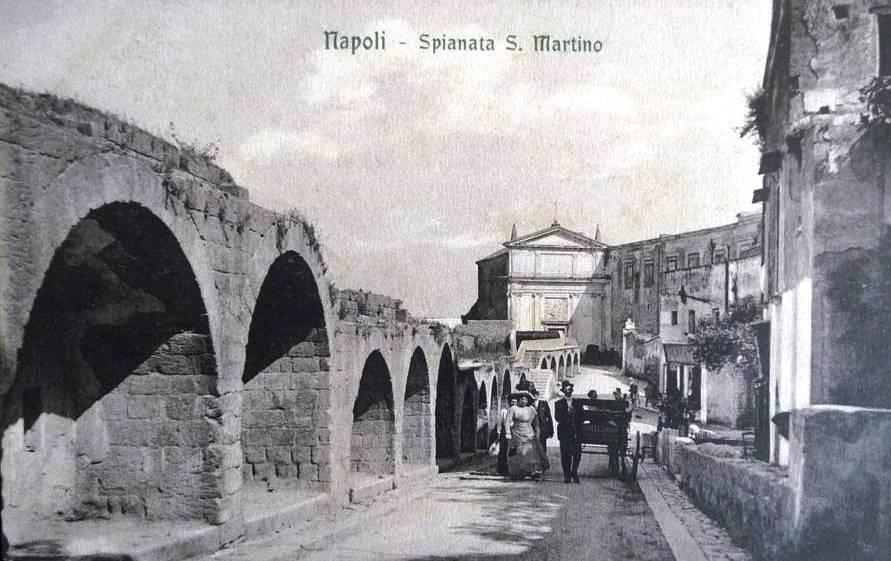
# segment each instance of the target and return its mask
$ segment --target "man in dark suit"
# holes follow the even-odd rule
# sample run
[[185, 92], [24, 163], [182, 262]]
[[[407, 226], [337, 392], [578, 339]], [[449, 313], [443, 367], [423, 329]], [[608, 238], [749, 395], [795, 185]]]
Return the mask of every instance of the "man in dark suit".
[[574, 385], [568, 380], [563, 380], [560, 391], [566, 396], [555, 403], [555, 417], [558, 424], [557, 433], [560, 445], [561, 460], [564, 477], [564, 483], [574, 482], [579, 484], [578, 469], [581, 457], [581, 447], [580, 432], [583, 419], [581, 406], [572, 396]]

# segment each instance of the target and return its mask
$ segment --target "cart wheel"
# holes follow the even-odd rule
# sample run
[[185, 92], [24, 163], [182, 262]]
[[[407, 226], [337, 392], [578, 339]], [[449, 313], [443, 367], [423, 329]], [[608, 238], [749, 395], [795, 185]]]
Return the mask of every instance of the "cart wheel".
[[631, 480], [636, 480], [640, 455], [640, 433], [641, 432], [637, 431], [636, 436], [635, 453], [634, 451], [632, 466]]

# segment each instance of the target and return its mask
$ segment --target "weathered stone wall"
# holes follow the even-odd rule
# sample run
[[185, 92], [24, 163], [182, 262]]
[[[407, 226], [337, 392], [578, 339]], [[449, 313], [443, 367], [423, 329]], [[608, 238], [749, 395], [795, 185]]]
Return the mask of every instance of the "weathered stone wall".
[[328, 409], [331, 401], [328, 376], [330, 353], [324, 330], [314, 329], [305, 340], [292, 347], [286, 356], [277, 360], [245, 384], [243, 391], [244, 411], [242, 424], [243, 468], [245, 481], [265, 482], [270, 487], [292, 484], [317, 487], [330, 483]]
[[679, 477], [680, 485], [703, 511], [723, 524], [734, 540], [747, 548], [760, 560], [788, 560], [792, 547], [790, 527], [794, 516], [795, 494], [787, 473], [758, 461], [718, 457], [704, 453], [695, 445], [680, 446], [677, 451], [683, 467]]
[[[619, 245], [612, 247], [607, 269], [610, 275], [611, 314], [610, 325], [612, 339], [621, 345], [623, 325], [628, 318], [632, 319], [640, 331], [665, 336], [664, 330], [670, 327], [669, 317], [677, 296], [681, 283], [688, 293], [714, 301], [720, 307], [723, 303], [724, 279], [722, 258], [718, 252], [735, 262], [742, 259], [746, 266], [731, 264], [733, 276], [736, 277], [739, 297], [751, 294], [760, 295], [760, 253], [757, 249], [761, 243], [761, 216], [754, 214], [740, 214], [736, 223]], [[644, 264], [653, 262], [654, 274], [653, 284], [648, 287], [644, 273]], [[688, 266], [687, 257], [693, 253], [698, 253], [700, 265]], [[634, 270], [630, 282], [626, 284], [625, 268], [629, 263]], [[676, 269], [670, 270], [667, 257], [676, 258]], [[679, 317], [679, 327], [686, 323], [686, 315]], [[703, 307], [710, 312], [713, 306], [708, 304]]]

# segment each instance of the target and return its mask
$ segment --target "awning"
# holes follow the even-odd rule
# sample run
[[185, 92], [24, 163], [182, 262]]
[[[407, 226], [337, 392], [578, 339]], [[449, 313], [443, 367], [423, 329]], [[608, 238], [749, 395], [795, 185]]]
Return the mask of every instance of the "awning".
[[684, 344], [678, 344], [664, 343], [663, 347], [667, 363], [694, 365], [694, 366], [700, 364], [694, 359], [693, 352], [694, 345]]

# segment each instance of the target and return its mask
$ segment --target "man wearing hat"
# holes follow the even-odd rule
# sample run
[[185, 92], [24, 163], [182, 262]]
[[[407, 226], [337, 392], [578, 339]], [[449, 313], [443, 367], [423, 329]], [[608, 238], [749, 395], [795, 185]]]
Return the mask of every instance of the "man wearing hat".
[[561, 460], [564, 478], [564, 483], [574, 482], [579, 484], [578, 469], [581, 457], [581, 446], [580, 431], [583, 419], [581, 406], [572, 397], [574, 387], [571, 381], [564, 379], [560, 387], [564, 397], [557, 401], [555, 405], [555, 417], [558, 424], [557, 433], [560, 446]]

